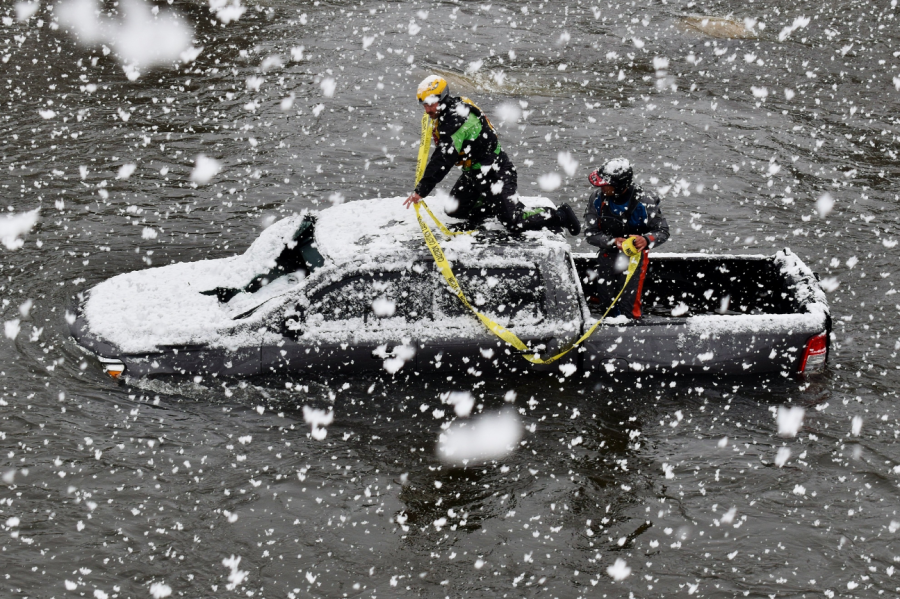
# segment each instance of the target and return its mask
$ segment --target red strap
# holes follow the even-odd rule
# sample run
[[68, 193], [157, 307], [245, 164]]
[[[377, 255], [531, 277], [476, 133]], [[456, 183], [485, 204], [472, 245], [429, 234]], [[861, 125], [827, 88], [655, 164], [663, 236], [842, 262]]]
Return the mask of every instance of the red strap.
[[632, 316], [636, 319], [640, 319], [642, 316], [642, 294], [645, 278], [647, 271], [647, 267], [649, 263], [649, 256], [646, 250], [642, 252], [640, 269], [640, 273], [637, 290], [634, 304], [632, 308]]

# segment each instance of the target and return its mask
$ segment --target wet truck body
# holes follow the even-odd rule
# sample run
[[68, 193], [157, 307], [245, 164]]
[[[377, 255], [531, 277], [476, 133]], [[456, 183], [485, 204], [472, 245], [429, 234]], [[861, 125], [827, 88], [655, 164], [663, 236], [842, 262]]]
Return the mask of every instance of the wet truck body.
[[[645, 317], [635, 322], [624, 317], [608, 318], [581, 347], [551, 366], [535, 367], [487, 330], [448, 289], [423, 241], [414, 214], [397, 198], [354, 202], [321, 211], [318, 215], [292, 215], [267, 228], [244, 254], [222, 259], [177, 264], [122, 274], [96, 285], [81, 296], [70, 331], [79, 345], [97, 357], [109, 373], [138, 377], [159, 374], [205, 376], [244, 376], [299, 373], [324, 374], [345, 372], [448, 373], [503, 376], [537, 368], [588, 377], [620, 372], [735, 374], [796, 373], [822, 367], [826, 359], [831, 320], [828, 305], [814, 274], [788, 249], [771, 256], [746, 256], [652, 253], [644, 295]], [[563, 236], [544, 231], [512, 235], [491, 225], [475, 234], [440, 241], [470, 302], [545, 356], [582, 334], [601, 316], [604, 307], [590, 304], [583, 291], [593, 276], [593, 254], [574, 254]], [[539, 198], [525, 199], [536, 206], [550, 201]]]

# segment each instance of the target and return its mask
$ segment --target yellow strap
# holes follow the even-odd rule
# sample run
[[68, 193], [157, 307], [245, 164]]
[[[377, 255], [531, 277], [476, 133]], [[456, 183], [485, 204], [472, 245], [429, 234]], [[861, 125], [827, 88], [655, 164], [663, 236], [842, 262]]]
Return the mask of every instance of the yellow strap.
[[444, 235], [451, 237], [458, 235], [467, 234], [472, 234], [476, 232], [475, 230], [454, 232], [449, 230], [433, 213], [424, 201], [419, 202], [425, 209], [428, 214], [435, 223]]
[[440, 246], [430, 228], [421, 216], [420, 206], [425, 206], [426, 210], [431, 213], [424, 201], [415, 204], [416, 215], [426, 243], [435, 261], [451, 290], [470, 311], [492, 332], [498, 337], [520, 351], [527, 352], [522, 356], [530, 362], [536, 364], [549, 364], [555, 362], [590, 337], [619, 299], [639, 264], [641, 253], [631, 245], [629, 249], [637, 253], [629, 255], [629, 264], [625, 284], [604, 314], [586, 333], [576, 340], [566, 345], [564, 350], [556, 355], [543, 360], [513, 333], [477, 310], [470, 304], [460, 286]]
[[432, 138], [433, 122], [427, 113], [423, 114], [421, 140], [418, 155], [415, 184], [418, 185], [424, 173], [428, 158]]

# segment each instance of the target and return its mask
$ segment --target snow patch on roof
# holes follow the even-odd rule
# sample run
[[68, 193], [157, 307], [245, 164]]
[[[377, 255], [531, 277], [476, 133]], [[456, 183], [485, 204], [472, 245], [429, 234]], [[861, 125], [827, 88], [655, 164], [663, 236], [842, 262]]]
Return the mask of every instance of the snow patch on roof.
[[[326, 260], [339, 264], [362, 259], [368, 256], [375, 260], [380, 255], [394, 254], [400, 256], [427, 251], [414, 209], [403, 207], [404, 197], [352, 201], [324, 210], [318, 216], [315, 232], [316, 243], [318, 250]], [[461, 235], [448, 239], [439, 232], [436, 225], [423, 208], [421, 214], [426, 223], [434, 232], [442, 249], [462, 255], [482, 251], [486, 244], [477, 236]], [[448, 226], [464, 223], [447, 215], [447, 209], [454, 201], [448, 196], [437, 196], [427, 198], [427, 205], [441, 222]], [[522, 239], [542, 245], [566, 243], [561, 237], [547, 231], [537, 231], [524, 234]], [[519, 197], [520, 201], [527, 207], [554, 207], [549, 199], [540, 197]], [[503, 229], [502, 225], [488, 221], [486, 229]]]

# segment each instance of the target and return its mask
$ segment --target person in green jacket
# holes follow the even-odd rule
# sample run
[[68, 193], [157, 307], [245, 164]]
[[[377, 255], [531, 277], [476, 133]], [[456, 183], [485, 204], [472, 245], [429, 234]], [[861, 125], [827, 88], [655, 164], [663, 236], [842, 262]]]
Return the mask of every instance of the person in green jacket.
[[461, 166], [463, 172], [449, 194], [458, 204], [448, 215], [476, 224], [490, 217], [496, 217], [510, 231], [524, 231], [545, 228], [559, 232], [563, 227], [572, 235], [577, 235], [581, 229], [580, 223], [569, 204], [563, 204], [558, 208], [527, 208], [518, 200], [516, 168], [502, 149], [495, 130], [483, 112], [469, 99], [451, 96], [446, 79], [431, 75], [418, 86], [417, 98], [430, 118], [435, 121], [434, 136], [435, 149], [425, 168], [424, 174], [413, 192], [403, 203], [407, 208], [427, 197], [454, 165]]

